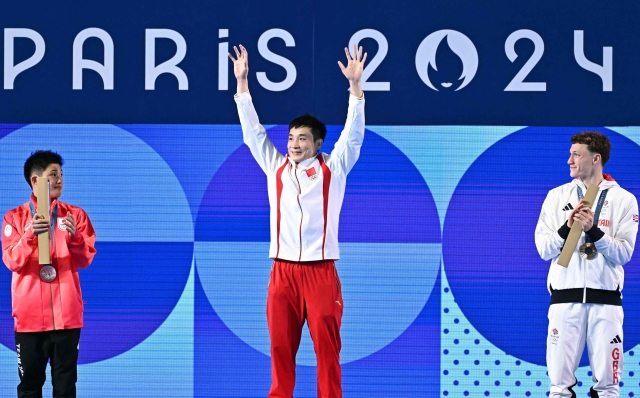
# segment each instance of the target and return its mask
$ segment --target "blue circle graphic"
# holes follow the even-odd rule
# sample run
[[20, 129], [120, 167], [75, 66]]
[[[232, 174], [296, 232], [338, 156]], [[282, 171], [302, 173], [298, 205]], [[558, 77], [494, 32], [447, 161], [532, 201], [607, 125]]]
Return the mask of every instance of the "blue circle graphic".
[[[179, 182], [170, 168], [154, 150], [132, 134], [112, 125], [27, 125], [0, 139], [0, 178], [8, 188], [0, 198], [0, 211], [5, 212], [28, 201], [30, 191], [22, 175], [22, 165], [34, 149], [53, 149], [64, 157], [65, 186], [61, 200], [81, 207], [87, 212], [97, 233], [96, 255], [90, 267], [79, 271], [85, 309], [79, 363], [90, 363], [108, 359], [127, 351], [147, 338], [164, 322], [179, 300], [187, 281], [193, 258], [193, 222], [188, 202]], [[13, 350], [14, 344], [10, 289], [12, 272], [0, 272], [0, 285], [5, 287], [5, 294], [0, 295], [0, 343]]]
[[[342, 329], [343, 347], [341, 359], [344, 363], [356, 360], [379, 350], [399, 336], [413, 321], [420, 312], [430, 295], [437, 276], [441, 254], [439, 221], [434, 201], [424, 179], [416, 168], [402, 152], [376, 133], [367, 130], [360, 158], [349, 175], [340, 220], [340, 239], [341, 259], [336, 265], [341, 276], [345, 310]], [[270, 266], [268, 256], [269, 238], [269, 208], [266, 177], [245, 146], [241, 146], [223, 163], [209, 185], [201, 204], [195, 228], [196, 241], [195, 248], [196, 266], [207, 298], [222, 320], [239, 338], [262, 353], [269, 355], [269, 340], [265, 313], [266, 297]], [[282, 154], [286, 152], [287, 126], [277, 126], [269, 130], [269, 135]], [[316, 359], [305, 332], [297, 363], [312, 366]], [[342, 127], [330, 126], [323, 149], [329, 153]]]
[[[582, 130], [575, 128], [550, 128], [530, 127], [518, 131], [497, 142], [476, 159], [461, 179], [449, 203], [443, 231], [443, 258], [446, 275], [456, 302], [469, 320], [484, 337], [508, 354], [535, 364], [544, 365], [548, 321], [549, 295], [545, 286], [550, 263], [540, 259], [534, 243], [534, 232], [542, 204], [549, 190], [571, 180], [567, 163], [571, 135]], [[640, 181], [637, 177], [637, 171], [640, 167], [640, 147], [629, 139], [613, 131], [600, 128], [598, 130], [608, 135], [613, 147], [611, 158], [604, 169], [624, 188], [638, 197], [640, 193]], [[625, 347], [631, 348], [640, 342], [640, 258], [637, 252], [631, 262], [625, 265], [625, 283], [623, 304], [625, 309]]]

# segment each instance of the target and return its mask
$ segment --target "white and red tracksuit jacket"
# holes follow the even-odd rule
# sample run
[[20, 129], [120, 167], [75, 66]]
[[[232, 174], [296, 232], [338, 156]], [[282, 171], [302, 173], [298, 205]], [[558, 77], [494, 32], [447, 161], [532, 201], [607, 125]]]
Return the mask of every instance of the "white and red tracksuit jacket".
[[297, 164], [279, 153], [267, 136], [265, 129], [260, 123], [249, 93], [245, 92], [235, 97], [243, 133], [244, 142], [249, 148], [254, 157], [267, 176], [270, 213], [271, 240], [269, 257], [292, 261], [336, 260], [340, 258], [338, 243], [339, 216], [344, 196], [347, 176], [358, 159], [365, 132], [364, 101], [350, 94], [347, 120], [344, 128], [331, 154], [323, 153]]
[[[548, 276], [547, 288], [557, 290], [581, 288], [585, 291], [582, 302], [589, 302], [585, 289], [594, 289], [611, 291], [622, 290], [624, 286], [624, 265], [631, 259], [634, 249], [638, 227], [638, 206], [636, 198], [629, 192], [625, 190], [610, 176], [605, 174], [605, 179], [599, 184], [599, 192], [591, 210], [596, 211], [598, 201], [603, 191], [609, 189], [600, 215], [598, 224], [587, 233], [583, 232], [568, 266], [563, 267], [556, 264], [569, 231], [566, 222], [571, 211], [578, 203], [578, 186], [585, 194], [587, 188], [581, 180], [577, 179], [551, 190], [545, 199], [535, 232], [535, 243], [542, 260], [552, 260]], [[579, 246], [585, 242], [588, 234], [595, 245], [599, 253], [595, 259], [589, 260], [582, 258], [579, 254]]]
[[[54, 243], [51, 247], [51, 264], [57, 271], [57, 278], [51, 283], [41, 281], [39, 274], [41, 267], [38, 256], [38, 238], [32, 232], [30, 228], [32, 217], [30, 206], [26, 203], [5, 213], [2, 227], [2, 257], [5, 264], [12, 272], [12, 313], [15, 322], [14, 329], [18, 332], [38, 332], [83, 327], [83, 317], [84, 307], [78, 272], [78, 268], [85, 268], [90, 265], [96, 252], [95, 247], [96, 236], [89, 218], [83, 209], [53, 199], [50, 205], [51, 210], [58, 205], [58, 220], [52, 228], [54, 232]], [[73, 213], [77, 223], [76, 233], [72, 236], [66, 231], [62, 222], [69, 213]], [[36, 199], [33, 194], [30, 201], [36, 209]]]

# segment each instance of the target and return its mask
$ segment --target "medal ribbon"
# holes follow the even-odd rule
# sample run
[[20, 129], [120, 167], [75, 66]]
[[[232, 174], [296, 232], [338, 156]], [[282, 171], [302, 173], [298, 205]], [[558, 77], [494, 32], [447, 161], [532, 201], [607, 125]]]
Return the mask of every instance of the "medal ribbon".
[[[602, 191], [598, 200], [598, 202], [594, 216], [594, 220], [593, 225], [597, 227], [598, 220], [608, 192], [608, 188], [607, 190]], [[583, 193], [582, 189], [579, 185], [577, 188], [578, 198], [580, 200], [582, 200], [584, 196]], [[586, 242], [591, 242], [589, 236], [585, 234]]]

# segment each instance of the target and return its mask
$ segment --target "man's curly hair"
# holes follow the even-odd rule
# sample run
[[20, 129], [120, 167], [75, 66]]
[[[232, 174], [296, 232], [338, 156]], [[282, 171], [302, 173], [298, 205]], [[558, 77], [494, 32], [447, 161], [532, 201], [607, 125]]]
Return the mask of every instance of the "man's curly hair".
[[596, 131], [583, 131], [571, 136], [571, 144], [582, 144], [587, 145], [587, 149], [591, 152], [600, 154], [602, 158], [602, 165], [604, 166], [608, 162], [612, 146], [607, 136]]

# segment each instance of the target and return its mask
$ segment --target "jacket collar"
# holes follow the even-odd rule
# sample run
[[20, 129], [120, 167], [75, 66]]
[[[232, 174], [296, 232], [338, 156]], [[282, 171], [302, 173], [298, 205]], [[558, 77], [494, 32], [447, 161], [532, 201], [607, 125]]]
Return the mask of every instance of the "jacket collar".
[[[603, 172], [603, 176], [604, 180], [599, 184], [599, 190], [603, 190], [611, 188], [619, 185], [613, 178], [611, 175], [604, 173]], [[578, 178], [575, 178], [572, 182], [576, 185], [581, 187], [582, 189], [586, 191], [586, 187], [582, 180]]]
[[[311, 167], [312, 164], [317, 161], [317, 156], [319, 155], [317, 155], [313, 157], [305, 160], [298, 163], [297, 167], [301, 170], [305, 170]], [[296, 167], [296, 163], [289, 157], [287, 157], [288, 160], [293, 167]]]
[[[34, 206], [37, 210], [37, 200], [36, 196], [32, 193], [30, 197], [30, 201]], [[59, 202], [57, 198], [50, 201], [50, 212]]]

